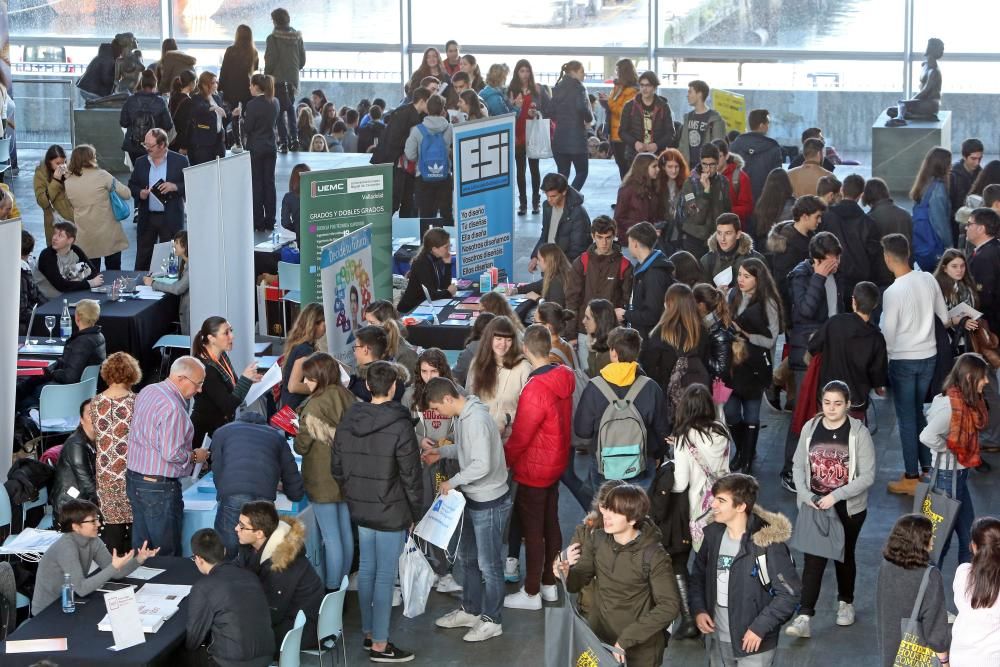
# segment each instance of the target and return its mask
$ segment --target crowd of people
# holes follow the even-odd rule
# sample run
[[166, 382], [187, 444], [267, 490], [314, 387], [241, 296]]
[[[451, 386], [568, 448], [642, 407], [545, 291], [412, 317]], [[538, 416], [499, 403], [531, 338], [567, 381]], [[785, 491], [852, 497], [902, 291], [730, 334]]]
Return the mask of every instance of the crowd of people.
[[[437, 628], [462, 630], [467, 643], [501, 636], [505, 609], [536, 611], [557, 599], [562, 578], [598, 637], [631, 666], [659, 666], [670, 641], [703, 637], [711, 665], [771, 666], [780, 633], [808, 640], [828, 559], [835, 562], [839, 626], [854, 625], [858, 545], [879, 464], [869, 424], [872, 395], [892, 397], [905, 470], [887, 491], [915, 497], [923, 481], [961, 502], [954, 524], [939, 532], [924, 514], [901, 515], [885, 541], [875, 594], [879, 661], [891, 666], [903, 639], [899, 622], [916, 614], [924, 649], [959, 667], [1000, 660], [993, 632], [1000, 607], [1000, 519], [975, 515], [968, 476], [991, 472], [981, 453], [1000, 451], [997, 332], [1000, 315], [1000, 162], [981, 167], [983, 142], [968, 138], [954, 163], [947, 147], [929, 150], [909, 192], [913, 207], [897, 206], [882, 179], [833, 173], [842, 162], [816, 127], [803, 132], [801, 156], [787, 168], [765, 108], [749, 111], [747, 132], [729, 132], [703, 80], [688, 84], [688, 110], [677, 123], [655, 75], [622, 58], [610, 93], [588, 97], [583, 65], [567, 61], [552, 89], [538, 83], [528, 60], [481, 68], [455, 41], [426, 51], [395, 110], [379, 99], [338, 110], [319, 88], [297, 102], [306, 52], [286, 10], [276, 9], [261, 68], [249, 29], [241, 25], [219, 74], [194, 72], [195, 61], [169, 40], [122, 109], [123, 147], [135, 166], [126, 186], [98, 167], [92, 146], [50, 147], [35, 174], [36, 201], [45, 212], [46, 246], [33, 264], [34, 237], [22, 233], [21, 329], [37, 301], [102, 284], [101, 267], [118, 270], [126, 241], [108, 195], [137, 202], [137, 270], [148, 270], [154, 243], [170, 240], [181, 263], [178, 282], [156, 287], [187, 298], [188, 276], [182, 170], [238, 146], [251, 152], [255, 229], [273, 229], [277, 217], [274, 174], [277, 153], [302, 150], [372, 153], [372, 162], [394, 165], [393, 209], [404, 216], [451, 218], [452, 177], [447, 166], [454, 122], [514, 112], [518, 216], [541, 215], [527, 270], [542, 277], [516, 287], [533, 307], [515, 310], [502, 291], [484, 293], [466, 344], [453, 366], [441, 349], [412, 347], [400, 318], [425, 300], [455, 296], [448, 231], [427, 230], [397, 304], [375, 300], [364, 309], [349, 369], [323, 350], [326, 327], [321, 305], [304, 306], [286, 336], [275, 408], [297, 413], [299, 471], [287, 443], [259, 413], [238, 409], [260, 375], [253, 361], [242, 371], [232, 363], [233, 330], [224, 316], [208, 317], [192, 335], [192, 354], [175, 360], [165, 380], [143, 386], [139, 363], [124, 351], [106, 355], [97, 302], [80, 301], [62, 360], [18, 389], [18, 409], [31, 409], [46, 382], [77, 382], [86, 366], [100, 363], [103, 391], [80, 407], [81, 424], [62, 448], [51, 499], [63, 537], [41, 562], [32, 608], [36, 614], [55, 600], [65, 574], [84, 596], [153, 556], [181, 554], [181, 479], [210, 457], [219, 501], [214, 529], [198, 530], [189, 545], [202, 575], [189, 601], [187, 648], [220, 661], [268, 664], [300, 609], [314, 629], [322, 594], [346, 586], [355, 556], [364, 645], [373, 662], [405, 662], [415, 656], [391, 642], [393, 590], [407, 533], [438, 496], [459, 490], [466, 498], [456, 562], [436, 569], [438, 591], [461, 593], [460, 606], [435, 620]], [[622, 179], [612, 216], [590, 216], [583, 202], [590, 147], [605, 137]], [[763, 403], [791, 415], [779, 478], [764, 479], [756, 467]], [[305, 555], [305, 527], [274, 510], [278, 484], [290, 500], [309, 499], [326, 555], [311, 565]], [[543, 175], [527, 151], [527, 120], [550, 118], [556, 172]], [[564, 483], [585, 516], [567, 544], [560, 536], [559, 485]], [[762, 484], [794, 493], [797, 517], [769, 511], [756, 502]], [[294, 169], [279, 223], [298, 233], [298, 178], [305, 164]], [[954, 621], [940, 569], [955, 537]], [[576, 474], [575, 452], [586, 457], [584, 478]]]

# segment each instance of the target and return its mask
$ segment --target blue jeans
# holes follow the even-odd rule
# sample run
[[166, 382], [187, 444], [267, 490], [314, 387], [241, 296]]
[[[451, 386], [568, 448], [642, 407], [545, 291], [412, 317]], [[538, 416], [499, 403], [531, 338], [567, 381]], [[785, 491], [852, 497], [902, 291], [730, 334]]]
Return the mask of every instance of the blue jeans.
[[236, 528], [243, 504], [259, 499], [261, 497], [248, 494], [236, 494], [219, 499], [214, 525], [215, 530], [219, 533], [226, 550], [226, 558], [231, 559], [235, 558], [239, 544]]
[[[975, 517], [975, 513], [968, 487], [969, 469], [957, 470], [956, 499], [962, 503], [952, 531], [946, 536], [938, 534], [935, 539], [945, 539], [937, 567], [941, 568], [945, 557], [948, 552], [953, 534], [958, 536], [958, 564], [971, 562], [970, 540], [971, 526]], [[946, 492], [951, 495], [952, 486], [951, 479], [953, 471], [949, 470], [938, 470], [935, 488]]]
[[508, 494], [493, 507], [481, 510], [473, 509], [466, 505], [458, 551], [463, 580], [462, 607], [468, 613], [486, 618], [497, 623], [501, 623], [501, 613], [505, 592], [503, 567], [504, 547], [504, 531], [512, 510], [512, 498]]
[[725, 418], [727, 423], [733, 425], [741, 423], [754, 424], [759, 424], [760, 420], [760, 412], [762, 400], [761, 395], [754, 398], [747, 398], [739, 396], [734, 391], [723, 407]]
[[921, 360], [889, 360], [889, 376], [892, 389], [893, 402], [900, 433], [900, 438], [906, 476], [911, 478], [919, 475], [921, 468], [930, 465], [930, 451], [919, 443], [918, 436], [926, 425], [923, 409], [924, 400], [933, 378], [935, 367], [935, 357]]
[[572, 495], [581, 506], [585, 513], [590, 511], [590, 495], [586, 487], [586, 483], [577, 476], [574, 469], [573, 460], [574, 453], [571, 452], [568, 464], [561, 477], [561, 482], [568, 488]]
[[574, 189], [581, 191], [583, 186], [587, 179], [589, 171], [589, 156], [587, 153], [573, 154], [569, 154], [553, 151], [553, 157], [556, 163], [558, 172], [568, 179], [570, 174], [571, 164], [576, 172], [571, 184]]
[[398, 571], [398, 564], [407, 531], [381, 531], [359, 526], [359, 539], [360, 557], [358, 579], [358, 594], [361, 610], [363, 635], [371, 635], [373, 643], [380, 643], [388, 641], [389, 627], [392, 608], [393, 589]]
[[353, 558], [353, 538], [348, 508], [346, 502], [333, 502], [331, 503], [312, 503], [314, 518], [323, 542], [325, 562], [323, 567], [326, 589], [339, 589], [344, 576], [348, 574]]
[[151, 482], [151, 478], [129, 470], [126, 479], [126, 492], [133, 511], [132, 544], [133, 548], [138, 548], [148, 541], [148, 548], [160, 548], [159, 556], [182, 556], [181, 543], [183, 512], [183, 503], [180, 482], [176, 479], [159, 477]]

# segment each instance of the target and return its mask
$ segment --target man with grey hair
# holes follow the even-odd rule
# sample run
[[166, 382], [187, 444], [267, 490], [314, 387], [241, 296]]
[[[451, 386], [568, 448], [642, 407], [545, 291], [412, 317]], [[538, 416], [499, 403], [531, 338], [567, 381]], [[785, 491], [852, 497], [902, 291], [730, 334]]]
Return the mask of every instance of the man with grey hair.
[[201, 448], [192, 450], [193, 426], [188, 414], [188, 401], [201, 391], [205, 378], [205, 368], [201, 361], [191, 356], [182, 356], [171, 365], [169, 377], [164, 381], [147, 386], [136, 397], [128, 441], [126, 489], [133, 512], [132, 543], [135, 548], [147, 543], [161, 549], [160, 555], [180, 556], [183, 513], [180, 478], [192, 475], [193, 463], [202, 463], [208, 459], [208, 450]]

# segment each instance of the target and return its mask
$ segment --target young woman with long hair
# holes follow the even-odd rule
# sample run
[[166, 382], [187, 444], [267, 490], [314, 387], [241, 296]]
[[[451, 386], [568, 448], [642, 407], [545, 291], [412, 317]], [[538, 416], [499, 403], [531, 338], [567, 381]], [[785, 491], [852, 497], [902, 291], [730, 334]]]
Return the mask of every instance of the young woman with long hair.
[[622, 58], [616, 62], [615, 67], [616, 74], [611, 92], [598, 94], [598, 99], [601, 105], [605, 108], [607, 117], [608, 134], [614, 158], [619, 170], [620, 176], [623, 180], [630, 166], [625, 157], [625, 146], [619, 135], [622, 111], [625, 105], [638, 94], [638, 74], [632, 60], [628, 58]]
[[736, 335], [732, 322], [726, 295], [714, 285], [699, 283], [693, 289], [693, 296], [709, 337], [709, 346], [708, 371], [713, 381], [719, 379], [728, 386], [731, 384], [732, 345]]
[[473, 120], [482, 119], [486, 117], [483, 112], [482, 104], [478, 95], [474, 90], [465, 90], [459, 95], [458, 106], [458, 110], [466, 114], [468, 120]]
[[[323, 137], [317, 130], [314, 117], [311, 110], [308, 106], [303, 106], [297, 110], [296, 123], [298, 141], [300, 146], [309, 146], [309, 152], [314, 152], [312, 146], [312, 142], [316, 135]], [[326, 142], [324, 138], [324, 146]]]
[[334, 104], [329, 102], [324, 104], [320, 113], [318, 124], [318, 133], [325, 136], [333, 135], [333, 126], [340, 119], [337, 115], [337, 111]]
[[475, 319], [468, 337], [464, 343], [464, 348], [460, 353], [453, 370], [454, 378], [459, 385], [464, 387], [467, 381], [469, 370], [478, 350], [483, 333], [487, 325], [494, 319], [495, 315], [487, 312], [481, 312]]
[[704, 280], [704, 272], [699, 261], [690, 252], [683, 250], [677, 250], [668, 257], [669, 261], [674, 264], [675, 270], [674, 275], [677, 282], [693, 287]]
[[397, 310], [389, 300], [374, 300], [365, 307], [363, 313], [364, 320], [368, 324], [381, 327], [385, 330], [387, 338], [387, 353], [391, 359], [405, 367], [410, 374], [410, 378], [417, 375], [418, 357], [417, 351], [406, 340], [406, 329]]
[[197, 78], [194, 70], [183, 70], [173, 80], [170, 84], [170, 94], [168, 102], [168, 107], [173, 123], [176, 134], [173, 141], [169, 144], [169, 149], [187, 156], [190, 146], [191, 118], [192, 110], [191, 95], [196, 85]]
[[958, 565], [953, 583], [954, 601], [958, 611], [952, 630], [950, 649], [950, 656], [956, 667], [967, 665], [992, 665], [1000, 662], [1000, 634], [995, 630], [1000, 622], [1000, 530], [1000, 519], [987, 515], [976, 520], [972, 527], [970, 536], [972, 555], [971, 562]]
[[430, 47], [425, 50], [422, 57], [421, 63], [414, 72], [409, 82], [409, 89], [411, 92], [419, 87], [422, 80], [429, 76], [435, 77], [442, 85], [450, 82], [450, 77], [442, 63], [442, 59], [438, 50], [434, 47]]
[[608, 343], [608, 336], [613, 329], [619, 325], [613, 304], [609, 301], [604, 299], [593, 299], [587, 305], [582, 319], [583, 327], [587, 336], [587, 348], [588, 352], [585, 371], [590, 378], [595, 378], [610, 361], [610, 347]]
[[942, 564], [951, 544], [952, 533], [958, 538], [958, 563], [968, 563], [971, 557], [970, 546], [970, 530], [975, 513], [968, 485], [969, 469], [978, 467], [982, 462], [979, 438], [979, 432], [988, 424], [988, 411], [982, 391], [994, 376], [988, 363], [979, 354], [965, 353], [957, 358], [943, 385], [941, 393], [935, 396], [927, 413], [927, 425], [919, 435], [920, 442], [932, 451], [932, 467], [937, 469], [935, 487], [951, 496], [954, 477], [955, 497], [962, 503], [952, 532], [936, 538], [945, 540], [938, 565]]
[[296, 409], [311, 392], [304, 382], [302, 368], [305, 360], [315, 352], [318, 344], [326, 334], [326, 327], [323, 307], [316, 303], [311, 303], [302, 308], [287, 335], [283, 351], [282, 378], [280, 389], [280, 407], [289, 406]]
[[251, 99], [245, 103], [242, 113], [245, 146], [250, 153], [252, 184], [253, 222], [255, 231], [270, 231], [274, 228], [276, 217], [276, 200], [275, 171], [277, 151], [277, 140], [275, 125], [280, 112], [280, 106], [274, 95], [274, 80], [272, 76], [258, 73], [252, 76], [250, 84]]
[[[976, 309], [979, 295], [977, 286], [968, 268], [965, 255], [959, 250], [950, 247], [943, 254], [934, 273], [949, 311], [962, 303]], [[979, 326], [978, 321], [968, 317], [954, 317], [949, 323], [949, 331], [951, 335], [953, 349], [964, 352], [973, 350], [968, 338], [969, 333], [977, 330]]]
[[635, 157], [618, 190], [614, 216], [618, 230], [618, 242], [625, 247], [628, 242], [627, 235], [630, 228], [639, 222], [647, 222], [662, 228], [665, 217], [663, 212], [664, 198], [660, 190], [660, 165], [656, 156], [651, 153], [639, 153]]
[[227, 121], [227, 114], [217, 93], [218, 79], [214, 73], [206, 71], [199, 75], [196, 90], [191, 99], [191, 126], [189, 138], [189, 160], [192, 166], [213, 160], [217, 157], [225, 157], [225, 125]]
[[[952, 153], [948, 149], [941, 147], [933, 147], [925, 156], [909, 193], [911, 200], [916, 203], [913, 210], [914, 216], [914, 235], [921, 233], [921, 219], [929, 221], [930, 228], [936, 236], [941, 248], [955, 247], [957, 240], [955, 231], [952, 227], [952, 215], [949, 188]], [[933, 271], [940, 257], [921, 253], [914, 247], [914, 259], [924, 271]]]
[[[793, 473], [799, 509], [806, 505], [812, 510], [833, 510], [843, 526], [845, 542], [843, 560], [835, 563], [838, 592], [837, 626], [849, 626], [855, 622], [854, 599], [856, 572], [855, 552], [859, 535], [867, 515], [868, 490], [874, 482], [876, 466], [874, 446], [869, 432], [864, 423], [849, 416], [848, 411], [851, 405], [850, 389], [842, 381], [831, 381], [824, 386], [821, 397], [822, 412], [803, 426], [793, 460]], [[806, 638], [811, 635], [810, 624], [818, 600], [827, 558], [807, 552], [804, 556], [801, 605], [798, 616], [786, 630], [787, 635]]]
[[583, 82], [585, 75], [584, 67], [579, 61], [571, 60], [562, 65], [559, 78], [553, 89], [549, 113], [555, 125], [551, 143], [553, 156], [556, 163], [558, 172], [568, 179], [570, 174], [571, 165], [576, 170], [571, 185], [577, 192], [581, 191], [586, 181], [589, 169], [587, 139], [587, 128], [593, 121], [593, 114]]
[[560, 246], [553, 243], [546, 243], [538, 248], [538, 267], [544, 276], [539, 280], [521, 285], [517, 289], [518, 294], [525, 294], [534, 299], [543, 299], [547, 302], [554, 302], [560, 306], [566, 306], [566, 295], [567, 287], [573, 275], [571, 264]]
[[[515, 65], [512, 78], [507, 91], [508, 101], [516, 113], [515, 128], [515, 150], [516, 180], [519, 200], [518, 215], [527, 215], [527, 193], [531, 193], [533, 215], [540, 212], [540, 194], [539, 190], [541, 179], [538, 159], [528, 159], [526, 153], [526, 124], [528, 120], [546, 117], [550, 100], [547, 89], [535, 82], [532, 66], [528, 60], [522, 58]], [[531, 180], [531, 189], [527, 191], [525, 170], [530, 168]]]
[[766, 247], [766, 239], [772, 227], [780, 222], [792, 219], [792, 208], [795, 202], [792, 185], [787, 172], [782, 166], [772, 170], [767, 176], [759, 198], [755, 203], [753, 211], [754, 226], [752, 235], [755, 247], [760, 248]]
[[659, 238], [659, 248], [668, 256], [680, 248], [680, 234], [677, 222], [678, 213], [682, 210], [681, 199], [681, 194], [684, 184], [689, 176], [689, 167], [683, 155], [676, 148], [666, 148], [658, 155], [660, 185], [659, 191], [663, 201], [662, 208], [662, 215], [664, 222], [658, 226]]
[[[235, 33], [234, 43], [226, 48], [220, 69], [219, 80], [219, 89], [224, 101], [233, 109], [250, 101], [252, 94], [250, 88], [250, 81], [253, 74], [259, 67], [259, 56], [254, 44], [252, 31], [249, 26], [242, 24], [237, 26]], [[273, 84], [271, 96], [273, 98]]]
[[950, 636], [944, 583], [941, 571], [929, 562], [934, 538], [932, 520], [921, 514], [905, 514], [896, 520], [884, 546], [876, 586], [876, 598], [878, 641], [880, 664], [884, 667], [893, 667], [902, 638], [900, 620], [910, 617], [923, 579], [927, 576], [927, 585], [917, 615], [927, 645], [936, 652], [943, 665], [948, 665]]
[[283, 195], [280, 218], [281, 226], [294, 232], [296, 243], [299, 244], [300, 238], [300, 175], [312, 170], [306, 163], [298, 163], [292, 169], [289, 179], [288, 191]]
[[430, 228], [424, 234], [421, 247], [411, 264], [406, 287], [397, 306], [399, 312], [408, 313], [427, 298], [428, 293], [432, 300], [452, 297], [458, 288], [451, 283], [452, 269], [450, 247], [450, 235], [443, 228]]
[[311, 90], [310, 101], [311, 108], [315, 117], [318, 117], [324, 107], [328, 104], [328, 100], [323, 90], [319, 89]]
[[562, 333], [568, 330], [572, 332], [572, 326], [576, 320], [575, 312], [566, 309], [554, 301], [546, 301], [539, 305], [535, 312], [535, 321], [546, 326], [550, 333], [552, 348], [549, 359], [554, 363], [561, 363], [574, 370], [580, 367], [574, 348], [562, 337]]
[[489, 323], [483, 333], [481, 341], [469, 371], [466, 389], [477, 396], [488, 408], [504, 440], [508, 437], [517, 409], [518, 399], [532, 369], [530, 363], [523, 357], [519, 332], [509, 317], [497, 316]]
[[480, 300], [481, 312], [487, 312], [499, 316], [507, 317], [513, 325], [519, 336], [523, 334], [524, 330], [524, 326], [520, 319], [514, 311], [506, 297], [498, 292], [490, 292], [483, 295]]
[[737, 460], [731, 465], [732, 469], [751, 474], [759, 434], [760, 410], [764, 390], [770, 385], [772, 373], [772, 349], [781, 327], [782, 301], [772, 277], [764, 262], [756, 258], [750, 258], [741, 263], [737, 276], [736, 286], [730, 289], [729, 306], [737, 334], [731, 375], [733, 392], [724, 407], [726, 420], [735, 439]]
[[50, 245], [56, 215], [69, 222], [73, 222], [73, 209], [66, 196], [65, 187], [65, 180], [68, 174], [66, 155], [63, 147], [55, 143], [47, 149], [43, 159], [36, 168], [33, 179], [33, 186], [37, 204], [43, 211], [43, 221], [46, 245]]
[[969, 193], [969, 195], [975, 195], [981, 198], [986, 187], [995, 184], [1000, 184], [1000, 160], [992, 160], [984, 165], [981, 171], [974, 181]]
[[464, 54], [460, 60], [460, 71], [467, 73], [470, 78], [470, 86], [477, 93], [483, 89], [485, 85], [476, 57], [471, 54]]

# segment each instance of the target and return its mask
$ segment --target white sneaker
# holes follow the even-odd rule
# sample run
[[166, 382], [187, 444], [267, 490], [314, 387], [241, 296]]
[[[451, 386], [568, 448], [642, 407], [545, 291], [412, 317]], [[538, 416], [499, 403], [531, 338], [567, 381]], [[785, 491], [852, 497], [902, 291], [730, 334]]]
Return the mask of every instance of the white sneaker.
[[502, 635], [502, 625], [488, 620], [482, 620], [462, 637], [465, 642], [479, 642]]
[[954, 624], [955, 620], [958, 619], [956, 615], [950, 612], [947, 612], [947, 623], [950, 624]]
[[402, 596], [401, 589], [399, 586], [395, 586], [393, 590], [392, 605], [394, 607], [401, 606], [403, 601]]
[[504, 570], [504, 577], [506, 582], [511, 583], [516, 583], [520, 581], [519, 564], [519, 559], [507, 557], [505, 561]]
[[794, 637], [807, 638], [811, 637], [810, 618], [808, 615], [801, 614], [796, 617], [790, 625], [786, 627], [785, 632], [786, 635]]
[[839, 601], [838, 606], [838, 610], [836, 618], [836, 624], [839, 626], [849, 626], [855, 624], [855, 612], [853, 604], [842, 601]]
[[504, 601], [503, 606], [506, 608], [529, 610], [542, 610], [542, 599], [539, 594], [529, 595], [522, 587], [518, 592], [506, 595]]
[[358, 591], [358, 581], [359, 573], [355, 572], [349, 575], [349, 580], [348, 591]]
[[460, 592], [463, 590], [451, 574], [446, 574], [438, 579], [436, 586], [436, 591], [440, 593], [451, 593]]
[[541, 584], [541, 597], [544, 602], [558, 602], [558, 585], [547, 585]]
[[434, 622], [437, 627], [449, 629], [456, 628], [473, 628], [479, 621], [479, 616], [468, 613], [463, 608], [459, 608], [439, 618]]

